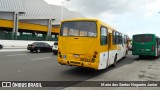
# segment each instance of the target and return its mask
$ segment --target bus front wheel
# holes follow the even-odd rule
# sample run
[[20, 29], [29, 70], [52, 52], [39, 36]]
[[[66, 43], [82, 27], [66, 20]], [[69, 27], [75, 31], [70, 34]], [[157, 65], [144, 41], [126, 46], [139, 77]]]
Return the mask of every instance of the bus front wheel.
[[139, 57], [140, 59], [144, 57], [143, 55], [139, 55]]

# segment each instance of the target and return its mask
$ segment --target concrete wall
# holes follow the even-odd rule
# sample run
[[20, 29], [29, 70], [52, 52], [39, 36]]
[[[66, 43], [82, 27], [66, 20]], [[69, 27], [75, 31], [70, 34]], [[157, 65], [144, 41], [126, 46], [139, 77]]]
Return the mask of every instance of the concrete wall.
[[44, 20], [38, 19], [40, 20], [20, 20], [20, 22], [24, 22], [32, 24], [38, 24], [48, 26], [48, 20]]
[[0, 40], [0, 42], [4, 47], [5, 48], [27, 48], [28, 43], [29, 44], [32, 44], [34, 42], [45, 42], [51, 45], [52, 47], [54, 43], [54, 41], [31, 41], [17, 40]]

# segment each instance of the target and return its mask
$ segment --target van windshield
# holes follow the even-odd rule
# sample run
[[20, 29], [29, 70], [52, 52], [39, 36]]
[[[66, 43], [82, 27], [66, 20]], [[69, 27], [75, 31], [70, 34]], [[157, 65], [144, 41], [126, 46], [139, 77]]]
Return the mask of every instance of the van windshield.
[[97, 35], [97, 27], [95, 22], [91, 21], [73, 21], [69, 22], [64, 22], [61, 27], [60, 35], [63, 36], [71, 36], [86, 37], [96, 37]]

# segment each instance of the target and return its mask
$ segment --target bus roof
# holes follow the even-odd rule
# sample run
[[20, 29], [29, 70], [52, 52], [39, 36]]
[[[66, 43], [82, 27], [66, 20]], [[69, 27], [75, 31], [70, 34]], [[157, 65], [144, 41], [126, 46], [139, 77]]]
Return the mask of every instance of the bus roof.
[[62, 21], [62, 22], [73, 21], [80, 21], [84, 20], [89, 21], [98, 21], [98, 19], [90, 18], [73, 18], [71, 19], [67, 19]]
[[149, 33], [145, 33], [143, 34], [134, 34], [135, 36], [138, 35], [156, 35], [154, 34]]
[[135, 34], [132, 36], [143, 35], [152, 35], [158, 38], [160, 38], [155, 34], [149, 33], [145, 33], [143, 34]]
[[62, 23], [64, 22], [73, 21], [92, 21], [99, 22], [103, 25], [106, 26], [111, 29], [115, 30], [113, 27], [108, 24], [105, 23], [100, 20], [93, 18], [75, 18], [71, 19], [63, 20]]

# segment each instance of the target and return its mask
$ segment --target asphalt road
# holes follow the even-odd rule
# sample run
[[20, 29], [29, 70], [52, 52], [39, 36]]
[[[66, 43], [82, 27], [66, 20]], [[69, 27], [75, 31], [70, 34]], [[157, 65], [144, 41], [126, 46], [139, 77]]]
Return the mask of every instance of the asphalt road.
[[[127, 81], [131, 80], [145, 81], [152, 80], [152, 81], [156, 80], [160, 80], [160, 69], [159, 64], [160, 66], [159, 58], [153, 58], [139, 59], [138, 56], [134, 56], [130, 54], [124, 59], [118, 62], [116, 67], [110, 67], [105, 70], [97, 71], [89, 69], [76, 67], [66, 66], [59, 65], [57, 62], [57, 56], [52, 53], [53, 52], [45, 53], [31, 53], [28, 51], [20, 51], [18, 52], [0, 52], [0, 81], [76, 81], [101, 80], [110, 81], [108, 80], [115, 81], [121, 81], [125, 80]], [[62, 89], [60, 88], [55, 88], [58, 89]], [[107, 74], [107, 79], [106, 77]], [[146, 76], [149, 75], [151, 76]]]
[[42, 81], [84, 81], [93, 77], [98, 74], [97, 73], [97, 72], [93, 70], [86, 69], [84, 70], [81, 68], [66, 66], [62, 66], [57, 63], [57, 56], [52, 54], [53, 53], [31, 53], [27, 51], [23, 51], [25, 52], [0, 52], [0, 80], [3, 81]]
[[[98, 75], [102, 73], [106, 73], [103, 71], [97, 71], [89, 69], [83, 69], [83, 68], [59, 65], [57, 62], [57, 56], [52, 54], [53, 53], [31, 53], [27, 51], [22, 51], [24, 52], [0, 52], [0, 80], [3, 81], [25, 81], [65, 81], [84, 81], [97, 76]], [[108, 68], [110, 70], [116, 69], [117, 67], [134, 62], [134, 60], [128, 60], [128, 58], [122, 60], [118, 63], [116, 68]]]

